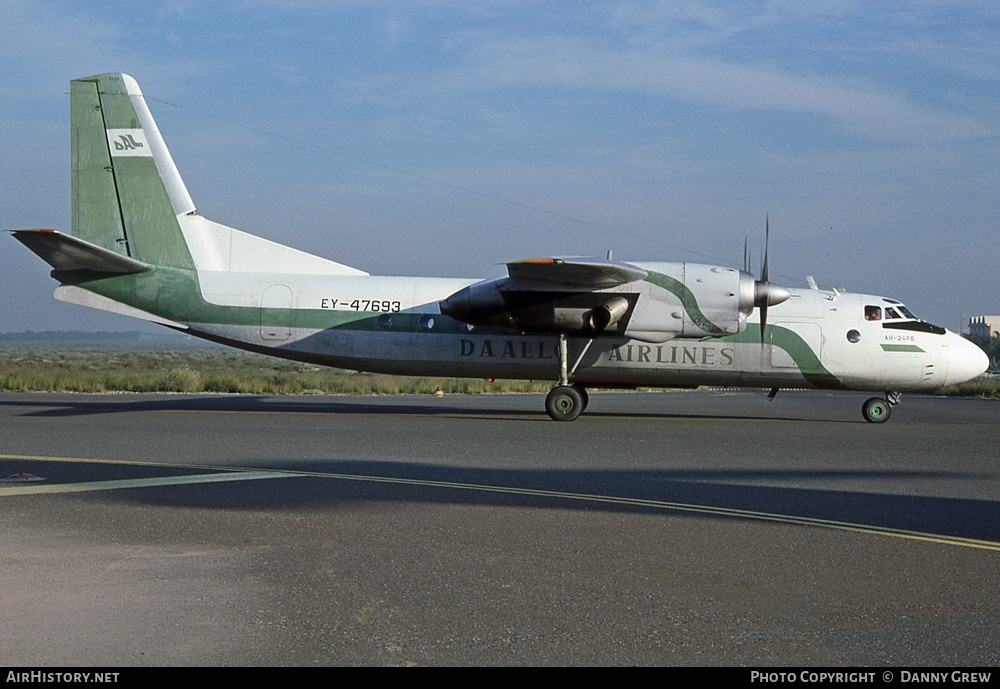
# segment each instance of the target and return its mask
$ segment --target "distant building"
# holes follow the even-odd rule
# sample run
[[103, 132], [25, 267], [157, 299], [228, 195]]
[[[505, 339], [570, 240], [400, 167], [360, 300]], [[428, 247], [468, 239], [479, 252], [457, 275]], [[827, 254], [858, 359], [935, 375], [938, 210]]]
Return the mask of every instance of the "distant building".
[[1000, 337], [1000, 315], [988, 315], [982, 316], [972, 317], [969, 322], [969, 335], [975, 338], [988, 339], [992, 337]]

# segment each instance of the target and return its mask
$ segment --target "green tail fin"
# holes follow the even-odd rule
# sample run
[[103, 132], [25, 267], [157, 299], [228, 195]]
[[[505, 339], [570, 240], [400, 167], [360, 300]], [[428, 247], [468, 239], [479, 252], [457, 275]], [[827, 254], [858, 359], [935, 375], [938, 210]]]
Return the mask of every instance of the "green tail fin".
[[178, 215], [194, 212], [195, 208], [165, 145], [135, 80], [125, 74], [104, 74], [71, 81], [72, 164], [72, 230], [75, 237], [120, 254], [153, 265], [193, 269], [194, 264], [177, 219]]

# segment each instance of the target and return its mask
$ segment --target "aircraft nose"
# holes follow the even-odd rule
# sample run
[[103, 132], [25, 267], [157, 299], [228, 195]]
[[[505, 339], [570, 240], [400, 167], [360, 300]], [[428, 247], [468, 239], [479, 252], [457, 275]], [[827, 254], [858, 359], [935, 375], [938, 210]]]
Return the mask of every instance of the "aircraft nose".
[[952, 335], [953, 339], [948, 345], [948, 364], [946, 380], [946, 385], [962, 383], [980, 375], [988, 369], [990, 362], [988, 356], [979, 346], [960, 336]]

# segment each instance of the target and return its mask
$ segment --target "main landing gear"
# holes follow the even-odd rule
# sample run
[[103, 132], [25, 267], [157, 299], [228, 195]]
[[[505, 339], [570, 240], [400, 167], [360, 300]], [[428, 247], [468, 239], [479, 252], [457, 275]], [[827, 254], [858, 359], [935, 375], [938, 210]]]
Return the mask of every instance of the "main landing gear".
[[865, 420], [871, 423], [884, 423], [890, 418], [892, 406], [894, 406], [901, 401], [901, 393], [891, 392], [886, 392], [885, 400], [874, 396], [865, 401], [862, 407], [862, 413]]
[[545, 405], [546, 410], [551, 419], [558, 421], [574, 421], [586, 408], [589, 401], [589, 395], [583, 386], [576, 384], [570, 384], [569, 377], [576, 369], [592, 343], [592, 339], [588, 341], [571, 370], [568, 366], [568, 350], [566, 334], [559, 334], [558, 356], [560, 369], [559, 383], [547, 394]]
[[554, 421], [573, 421], [585, 410], [589, 401], [587, 391], [582, 386], [574, 385], [557, 385], [547, 395], [545, 405], [547, 413]]

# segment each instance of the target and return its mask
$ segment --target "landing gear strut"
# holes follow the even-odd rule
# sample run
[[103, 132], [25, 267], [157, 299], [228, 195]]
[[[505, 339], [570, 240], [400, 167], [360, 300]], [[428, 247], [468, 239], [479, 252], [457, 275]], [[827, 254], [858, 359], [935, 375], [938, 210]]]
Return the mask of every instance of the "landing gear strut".
[[568, 366], [568, 348], [566, 335], [560, 333], [558, 351], [559, 367], [559, 380], [557, 384], [547, 395], [545, 405], [547, 413], [555, 421], [574, 421], [586, 408], [589, 401], [589, 396], [585, 388], [578, 384], [570, 384], [569, 380], [570, 376], [577, 368], [593, 341], [587, 343], [571, 370]]
[[865, 420], [871, 423], [884, 423], [891, 417], [891, 408], [901, 401], [901, 393], [888, 391], [884, 400], [876, 397], [870, 398], [864, 402], [862, 409], [862, 413]]

